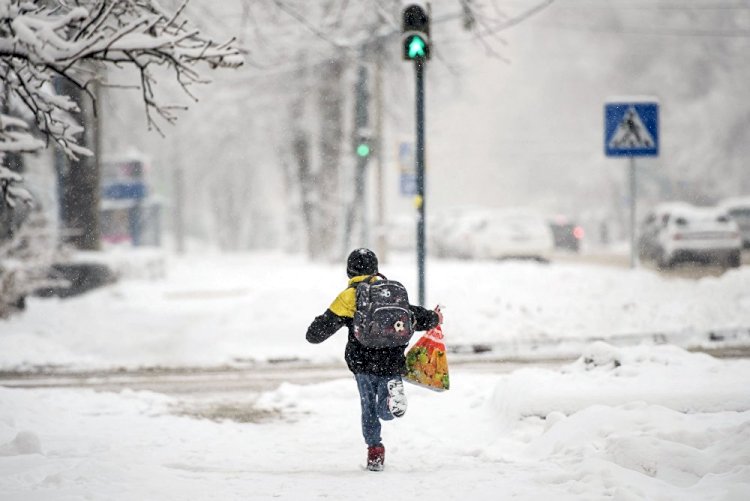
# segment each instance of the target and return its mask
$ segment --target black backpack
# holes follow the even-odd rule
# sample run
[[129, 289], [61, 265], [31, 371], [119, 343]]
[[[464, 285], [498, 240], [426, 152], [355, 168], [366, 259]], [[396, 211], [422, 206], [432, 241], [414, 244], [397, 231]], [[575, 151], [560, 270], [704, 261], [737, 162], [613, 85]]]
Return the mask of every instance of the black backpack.
[[[413, 316], [409, 307], [408, 295], [404, 286], [397, 281], [389, 280], [383, 275], [378, 273], [367, 277], [362, 281], [352, 285], [356, 290], [356, 309], [353, 322], [355, 339], [365, 346], [375, 348], [397, 347], [406, 346], [414, 333]], [[377, 276], [383, 278], [371, 283], [371, 279]]]

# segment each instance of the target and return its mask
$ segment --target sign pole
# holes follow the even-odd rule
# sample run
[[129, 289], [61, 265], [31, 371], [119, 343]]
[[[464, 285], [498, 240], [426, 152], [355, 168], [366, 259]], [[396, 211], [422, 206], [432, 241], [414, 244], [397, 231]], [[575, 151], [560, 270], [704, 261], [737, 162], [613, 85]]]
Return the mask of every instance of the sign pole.
[[604, 143], [605, 155], [609, 157], [618, 157], [627, 156], [629, 160], [630, 210], [630, 268], [635, 269], [638, 264], [637, 241], [637, 193], [636, 162], [635, 157], [640, 156], [657, 157], [659, 153], [659, 108], [658, 99], [651, 97], [626, 97], [607, 100], [604, 109]]
[[630, 156], [629, 159], [630, 195], [630, 268], [633, 269], [637, 267], [637, 254], [636, 249], [637, 245], [636, 234], [636, 203], [637, 194], [636, 171], [636, 162], [634, 156]]
[[417, 183], [417, 192], [416, 203], [418, 212], [417, 219], [417, 251], [419, 304], [425, 307], [425, 233], [425, 186], [424, 163], [425, 144], [424, 131], [424, 69], [425, 63], [424, 59], [415, 59], [416, 85], [416, 147], [415, 156]]

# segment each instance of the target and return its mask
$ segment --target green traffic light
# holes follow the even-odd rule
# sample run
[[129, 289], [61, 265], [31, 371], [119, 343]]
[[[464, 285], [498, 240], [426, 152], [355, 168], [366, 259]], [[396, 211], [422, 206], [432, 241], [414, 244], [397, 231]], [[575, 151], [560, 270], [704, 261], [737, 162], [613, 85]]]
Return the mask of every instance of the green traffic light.
[[408, 46], [408, 56], [413, 59], [419, 57], [425, 57], [426, 53], [426, 44], [424, 40], [419, 36], [414, 35], [411, 39]]
[[370, 153], [370, 148], [368, 144], [362, 143], [357, 146], [356, 152], [358, 156], [363, 157], [367, 157]]

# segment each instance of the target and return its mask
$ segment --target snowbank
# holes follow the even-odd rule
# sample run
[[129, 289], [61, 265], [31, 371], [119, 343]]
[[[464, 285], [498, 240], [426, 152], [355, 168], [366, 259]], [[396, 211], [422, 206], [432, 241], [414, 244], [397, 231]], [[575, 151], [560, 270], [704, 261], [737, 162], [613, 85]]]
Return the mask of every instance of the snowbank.
[[506, 378], [495, 388], [493, 400], [496, 407], [504, 415], [512, 419], [525, 416], [545, 417], [552, 412], [571, 414], [597, 404], [616, 406], [638, 401], [648, 404], [657, 404], [684, 413], [750, 410], [750, 392], [747, 387], [747, 379], [750, 375], [750, 360], [721, 361], [704, 354], [693, 354], [673, 346], [641, 346], [619, 349], [604, 343], [596, 343], [588, 347], [576, 362], [559, 371], [532, 368], [519, 370]]

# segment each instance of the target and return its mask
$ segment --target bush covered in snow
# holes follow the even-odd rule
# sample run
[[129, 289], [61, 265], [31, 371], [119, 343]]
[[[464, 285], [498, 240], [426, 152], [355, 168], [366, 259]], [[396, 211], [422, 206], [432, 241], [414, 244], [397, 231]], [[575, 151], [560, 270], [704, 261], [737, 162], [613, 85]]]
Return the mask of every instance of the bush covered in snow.
[[46, 218], [40, 211], [32, 211], [25, 222], [7, 241], [0, 241], [0, 319], [6, 317], [24, 307], [26, 296], [38, 289], [46, 286], [59, 285], [57, 280], [50, 279], [50, 268], [56, 258], [63, 252], [57, 242], [57, 234], [48, 226]]

